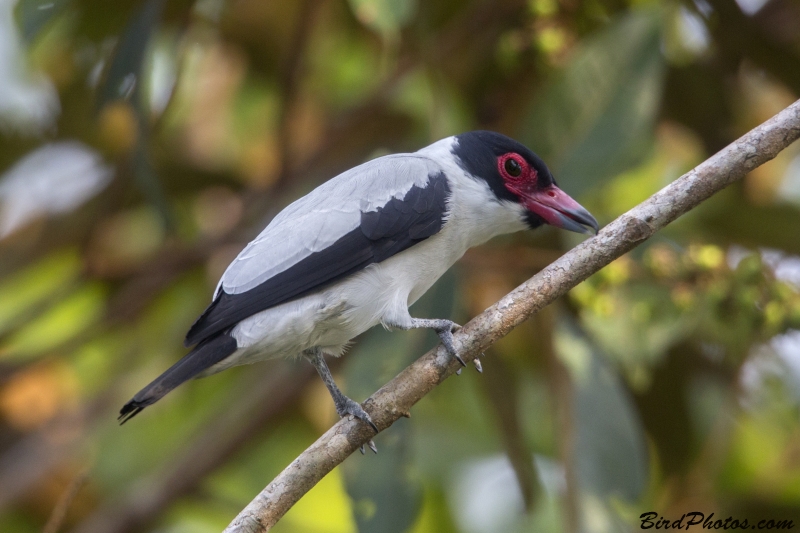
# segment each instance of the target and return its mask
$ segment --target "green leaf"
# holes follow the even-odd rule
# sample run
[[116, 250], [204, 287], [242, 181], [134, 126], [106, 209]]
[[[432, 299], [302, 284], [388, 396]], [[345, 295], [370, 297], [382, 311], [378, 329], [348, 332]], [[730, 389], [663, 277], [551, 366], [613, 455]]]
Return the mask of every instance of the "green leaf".
[[98, 109], [115, 100], [130, 100], [138, 95], [141, 85], [142, 67], [151, 35], [159, 20], [164, 0], [148, 0], [139, 11], [134, 14], [122, 34], [106, 71], [104, 80], [98, 91]]
[[409, 467], [411, 452], [410, 438], [412, 429], [410, 421], [401, 419], [392, 426], [392, 431], [381, 437], [377, 456], [367, 449], [368, 456], [354, 454], [342, 465], [347, 489], [353, 503], [353, 513], [359, 531], [373, 533], [404, 533], [415, 522], [420, 510], [422, 493], [420, 484]]
[[581, 44], [563, 73], [546, 89], [526, 119], [522, 139], [547, 161], [556, 178], [564, 184], [571, 194], [580, 195], [613, 176], [643, 162], [654, 141], [653, 132], [660, 101], [666, 64], [660, 50], [660, 34], [657, 14], [652, 12], [632, 12], [623, 15]]
[[133, 171], [137, 186], [148, 199], [159, 211], [167, 227], [174, 228], [174, 220], [163, 190], [163, 187], [152, 165], [148, 154], [147, 117], [148, 113], [140, 93], [143, 81], [143, 66], [152, 34], [160, 19], [164, 0], [148, 0], [131, 18], [121, 36], [98, 92], [97, 100], [99, 109], [117, 100], [131, 101], [136, 109], [139, 123], [139, 137], [133, 156]]
[[0, 332], [6, 331], [24, 319], [26, 315], [55, 295], [72, 285], [78, 277], [82, 266], [81, 259], [75, 250], [70, 249], [52, 254], [44, 259], [20, 272], [6, 278], [0, 286]]
[[[406, 531], [415, 520], [420, 510], [421, 488], [418, 481], [411, 476], [411, 443], [412, 429], [409, 421], [401, 420], [392, 426], [392, 431], [376, 437], [380, 453], [375, 455], [367, 449], [368, 457], [354, 454], [342, 465], [346, 489], [353, 503], [353, 514], [359, 531], [385, 533]], [[356, 352], [348, 357], [344, 372], [347, 394], [360, 401], [393, 377], [417, 355], [412, 337], [406, 332], [390, 332], [380, 329], [374, 329], [368, 333]]]
[[71, 0], [20, 0], [15, 9], [15, 14], [22, 37], [25, 43], [29, 44], [35, 41], [40, 32], [55, 18], [63, 12], [65, 8], [69, 6]]
[[105, 288], [99, 283], [86, 285], [69, 296], [55, 306], [14, 334], [9, 341], [0, 350], [0, 357], [7, 360], [12, 359], [26, 359], [52, 349], [80, 334], [101, 317], [105, 304]]
[[566, 362], [574, 382], [573, 413], [575, 439], [573, 454], [579, 485], [583, 491], [607, 501], [610, 496], [617, 496], [629, 501], [635, 501], [647, 485], [648, 473], [648, 457], [643, 428], [634, 405], [617, 372], [579, 330], [573, 325], [562, 324], [557, 330], [555, 345], [558, 356]]
[[676, 307], [671, 298], [670, 288], [653, 283], [642, 283], [632, 282], [606, 292], [609, 301], [614, 303], [602, 314], [585, 309], [581, 314], [582, 323], [608, 357], [620, 365], [632, 376], [644, 367], [654, 365], [666, 355], [668, 349], [687, 337], [695, 330], [700, 317], [696, 314]]

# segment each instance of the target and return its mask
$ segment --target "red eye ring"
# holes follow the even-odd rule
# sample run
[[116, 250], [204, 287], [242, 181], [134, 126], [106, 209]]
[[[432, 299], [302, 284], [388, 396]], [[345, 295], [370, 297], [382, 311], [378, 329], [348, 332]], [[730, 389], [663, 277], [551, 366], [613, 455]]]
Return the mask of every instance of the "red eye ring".
[[527, 163], [523, 157], [515, 153], [508, 153], [498, 157], [498, 170], [504, 180], [517, 181], [525, 178], [529, 172], [529, 168]]

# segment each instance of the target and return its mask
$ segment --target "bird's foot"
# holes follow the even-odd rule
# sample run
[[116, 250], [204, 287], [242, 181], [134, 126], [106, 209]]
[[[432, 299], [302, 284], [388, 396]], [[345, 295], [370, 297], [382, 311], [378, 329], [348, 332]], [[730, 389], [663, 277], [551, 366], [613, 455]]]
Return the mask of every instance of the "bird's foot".
[[347, 416], [357, 418], [371, 426], [376, 433], [379, 431], [377, 427], [373, 422], [371, 418], [361, 406], [360, 404], [341, 394], [341, 398], [335, 399], [336, 410], [341, 419]]
[[431, 328], [436, 332], [448, 353], [457, 360], [463, 368], [467, 365], [456, 349], [454, 341], [453, 333], [462, 327], [451, 320], [443, 319], [426, 319], [412, 318], [410, 325], [405, 325], [397, 326], [403, 329], [418, 328]]
[[450, 355], [456, 359], [463, 368], [466, 364], [459, 354], [454, 343], [453, 332], [461, 328], [461, 326], [449, 320], [438, 320], [441, 324], [434, 328], [444, 346]]

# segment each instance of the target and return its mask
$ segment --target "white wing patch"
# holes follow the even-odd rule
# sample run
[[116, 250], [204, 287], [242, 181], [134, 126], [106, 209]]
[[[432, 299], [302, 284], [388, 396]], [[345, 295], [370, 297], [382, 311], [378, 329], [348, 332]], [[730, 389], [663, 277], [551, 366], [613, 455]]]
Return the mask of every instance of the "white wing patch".
[[414, 186], [423, 187], [429, 182], [429, 176], [441, 172], [441, 167], [433, 160], [418, 154], [397, 154], [378, 158], [353, 168], [333, 178], [285, 208], [272, 221], [239, 255], [224, 273], [215, 293], [215, 297], [222, 288], [229, 294], [243, 293], [286, 270], [313, 253], [323, 250], [360, 225], [362, 212], [374, 211], [388, 203], [391, 198], [402, 198]]

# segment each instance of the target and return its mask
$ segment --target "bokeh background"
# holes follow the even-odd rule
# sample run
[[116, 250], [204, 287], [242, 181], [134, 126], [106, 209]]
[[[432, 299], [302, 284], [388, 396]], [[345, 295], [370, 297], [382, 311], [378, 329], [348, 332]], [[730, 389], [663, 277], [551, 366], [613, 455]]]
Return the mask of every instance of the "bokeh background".
[[[479, 127], [501, 131], [527, 143], [547, 161], [562, 186], [605, 224], [800, 96], [800, 4], [792, 0], [301, 0], [289, 2], [258, 0], [0, 0], [0, 532], [217, 533], [279, 471], [337, 419], [332, 402], [308, 363], [275, 360], [188, 383], [121, 428], [114, 419], [121, 404], [183, 354], [182, 337], [206, 304], [226, 264], [283, 206], [339, 172], [384, 153], [415, 150], [439, 138]], [[611, 532], [638, 529], [638, 515], [651, 510], [675, 520], [688, 511], [742, 519], [800, 519], [800, 147], [796, 145], [582, 284], [489, 350], [481, 376], [471, 368], [441, 385], [376, 441], [380, 454], [355, 455], [312, 490], [273, 530], [283, 533]], [[545, 229], [501, 238], [471, 252], [413, 308], [414, 315], [467, 321], [583, 237]], [[361, 401], [437, 341], [431, 332], [386, 332], [376, 329], [358, 338], [349, 354], [331, 364], [347, 395]]]

